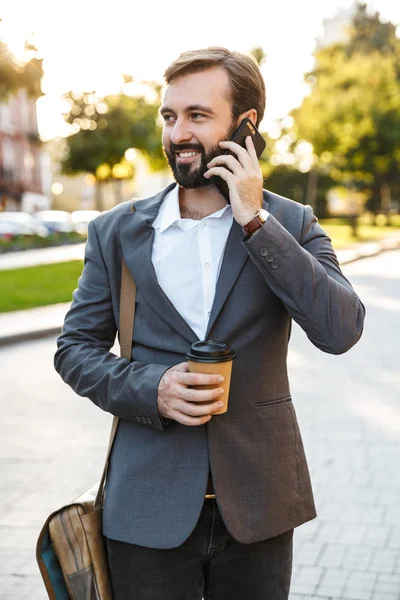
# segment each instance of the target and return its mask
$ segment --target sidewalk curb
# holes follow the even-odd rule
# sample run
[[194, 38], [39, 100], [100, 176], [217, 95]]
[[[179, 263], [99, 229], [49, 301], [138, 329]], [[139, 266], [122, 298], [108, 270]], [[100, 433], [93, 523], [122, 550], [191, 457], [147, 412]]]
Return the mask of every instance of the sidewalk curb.
[[[363, 244], [363, 250], [347, 250], [337, 251], [338, 259], [342, 253], [342, 259], [338, 261], [341, 266], [345, 265], [367, 258], [379, 255], [384, 252], [399, 249], [400, 247], [400, 237], [380, 241]], [[61, 333], [63, 318], [58, 325], [54, 325], [54, 323], [34, 329], [29, 329], [25, 331], [19, 331], [15, 333], [7, 333], [3, 335], [0, 332], [0, 348], [9, 345], [47, 337], [54, 335], [58, 335]], [[37, 309], [28, 309], [28, 311], [16, 311], [23, 313]], [[66, 311], [70, 303], [65, 303]]]
[[55, 327], [49, 327], [13, 334], [0, 335], [0, 348], [9, 345], [13, 344], [47, 337], [55, 335], [59, 335], [61, 332], [62, 325]]

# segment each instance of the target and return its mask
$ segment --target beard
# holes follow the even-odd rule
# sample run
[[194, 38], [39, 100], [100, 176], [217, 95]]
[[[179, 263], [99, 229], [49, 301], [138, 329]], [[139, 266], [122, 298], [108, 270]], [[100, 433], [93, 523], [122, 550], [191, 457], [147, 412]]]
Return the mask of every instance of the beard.
[[[182, 187], [186, 189], [191, 189], [204, 187], [213, 183], [213, 176], [209, 179], [203, 178], [208, 169], [207, 164], [214, 158], [221, 155], [230, 153], [228, 149], [222, 150], [217, 144], [207, 152], [202, 144], [187, 143], [178, 145], [171, 143], [168, 151], [163, 145], [163, 151], [175, 178], [176, 182]], [[176, 152], [185, 151], [196, 151], [200, 153], [200, 165], [197, 167], [193, 167], [193, 164], [178, 164], [176, 158]], [[232, 123], [226, 135], [219, 141], [230, 140], [237, 128], [236, 124]]]

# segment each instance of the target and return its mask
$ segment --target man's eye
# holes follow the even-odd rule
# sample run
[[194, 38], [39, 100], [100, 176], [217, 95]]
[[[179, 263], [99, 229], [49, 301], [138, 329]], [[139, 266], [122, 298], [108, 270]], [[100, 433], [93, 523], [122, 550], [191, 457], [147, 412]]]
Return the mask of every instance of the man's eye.
[[196, 118], [196, 119], [200, 117], [200, 118], [204, 116], [205, 115], [203, 115], [199, 113], [192, 113], [192, 117]]
[[165, 122], [168, 122], [173, 118], [172, 115], [164, 115], [163, 117]]

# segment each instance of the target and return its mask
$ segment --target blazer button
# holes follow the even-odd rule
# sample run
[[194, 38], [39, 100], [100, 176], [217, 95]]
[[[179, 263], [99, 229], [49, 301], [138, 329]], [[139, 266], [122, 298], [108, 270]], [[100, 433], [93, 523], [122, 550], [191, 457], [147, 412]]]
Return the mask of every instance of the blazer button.
[[265, 256], [267, 255], [268, 251], [269, 250], [265, 247], [261, 247], [259, 251], [259, 254], [264, 257]]
[[269, 251], [266, 256], [265, 257], [265, 258], [268, 263], [272, 263], [273, 259], [274, 261], [274, 257]]
[[279, 262], [277, 260], [273, 260], [271, 263], [271, 268], [276, 269], [279, 267]]

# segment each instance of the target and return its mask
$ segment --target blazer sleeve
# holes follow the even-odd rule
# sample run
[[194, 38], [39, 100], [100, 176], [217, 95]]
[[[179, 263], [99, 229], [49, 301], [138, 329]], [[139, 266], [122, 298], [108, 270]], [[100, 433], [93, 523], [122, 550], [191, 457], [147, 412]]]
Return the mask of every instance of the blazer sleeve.
[[73, 295], [73, 302], [66, 316], [61, 335], [57, 339], [57, 349], [54, 360], [55, 368], [62, 378], [78, 395], [87, 397], [95, 404], [107, 412], [130, 421], [162, 430], [169, 420], [161, 420], [157, 406], [158, 387], [160, 379], [169, 366], [154, 364], [146, 364], [136, 361], [131, 362], [110, 352], [115, 340], [117, 329], [114, 317], [108, 272], [102, 254], [94, 222], [89, 224], [83, 271]]
[[272, 291], [279, 297], [290, 315], [302, 328], [312, 343], [324, 352], [335, 354], [342, 354], [351, 348], [361, 336], [365, 314], [365, 308], [349, 282], [342, 273], [330, 239], [320, 226], [310, 206], [305, 205], [299, 243], [272, 214], [269, 214], [266, 224], [249, 238], [244, 239], [242, 243]]

